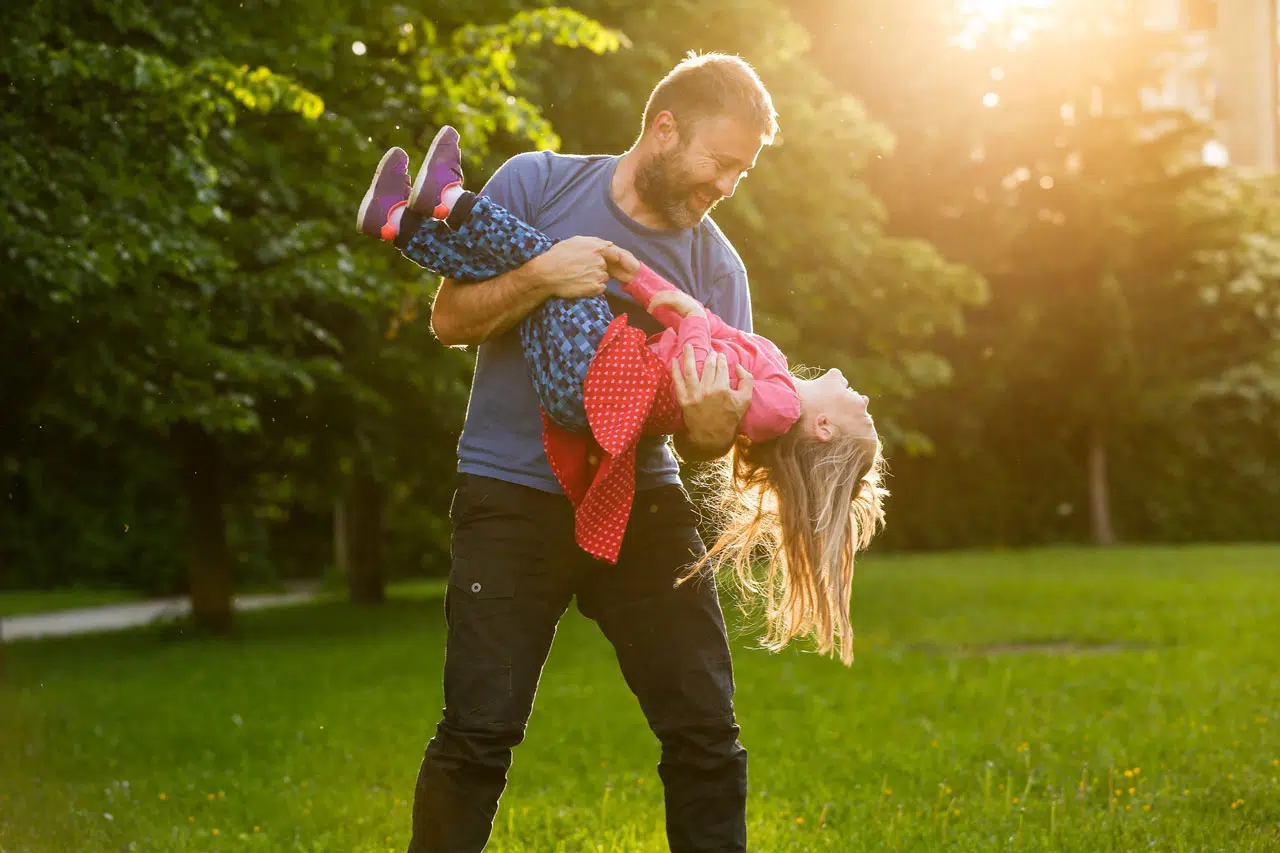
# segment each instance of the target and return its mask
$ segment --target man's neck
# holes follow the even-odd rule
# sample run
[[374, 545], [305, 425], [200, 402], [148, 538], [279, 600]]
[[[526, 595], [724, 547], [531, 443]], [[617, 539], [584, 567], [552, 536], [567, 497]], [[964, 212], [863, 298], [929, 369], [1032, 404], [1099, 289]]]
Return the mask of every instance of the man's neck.
[[655, 229], [669, 229], [675, 226], [659, 211], [654, 210], [643, 201], [636, 189], [636, 173], [643, 154], [634, 147], [621, 156], [612, 178], [610, 188], [611, 196], [622, 212], [641, 225]]

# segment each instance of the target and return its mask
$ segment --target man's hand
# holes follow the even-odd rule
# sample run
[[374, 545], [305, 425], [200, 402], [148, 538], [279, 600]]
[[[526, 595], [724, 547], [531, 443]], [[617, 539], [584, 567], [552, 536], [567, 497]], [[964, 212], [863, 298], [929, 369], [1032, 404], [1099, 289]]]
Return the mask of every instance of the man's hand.
[[740, 365], [736, 366], [739, 378], [737, 391], [730, 389], [728, 362], [724, 355], [713, 352], [705, 359], [701, 376], [698, 375], [694, 350], [686, 345], [682, 359], [672, 359], [672, 377], [677, 401], [682, 407], [685, 424], [685, 438], [680, 443], [683, 456], [692, 461], [704, 461], [722, 456], [731, 448], [742, 419], [750, 404], [753, 386], [752, 375]]
[[547, 294], [569, 299], [596, 296], [604, 292], [606, 283], [609, 277], [604, 252], [612, 247], [612, 243], [595, 237], [575, 236], [558, 243], [546, 252], [529, 262], [533, 273], [542, 284]]
[[691, 314], [706, 318], [706, 312], [702, 305], [692, 296], [682, 291], [672, 290], [658, 292], [652, 297], [646, 309], [651, 313], [660, 307], [666, 306], [682, 317], [687, 317]]
[[511, 329], [550, 296], [572, 299], [596, 296], [604, 292], [608, 278], [606, 254], [613, 247], [610, 242], [593, 237], [575, 236], [552, 246], [549, 250], [517, 268], [487, 281], [461, 286], [447, 279], [442, 282], [432, 306], [431, 327], [437, 338], [446, 346], [477, 345]]

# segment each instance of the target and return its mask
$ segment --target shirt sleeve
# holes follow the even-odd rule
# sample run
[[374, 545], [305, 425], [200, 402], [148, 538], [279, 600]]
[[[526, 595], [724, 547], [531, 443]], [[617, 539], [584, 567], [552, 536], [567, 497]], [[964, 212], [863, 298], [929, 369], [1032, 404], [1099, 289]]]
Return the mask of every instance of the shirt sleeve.
[[[693, 314], [680, 319], [676, 327], [677, 335], [677, 353], [682, 352], [686, 345], [692, 346], [699, 372], [701, 372], [705, 359], [716, 347], [713, 341], [720, 341], [737, 345], [735, 357], [743, 367], [754, 373], [753, 365], [749, 354], [757, 352], [754, 338], [729, 326], [713, 313], [709, 312], [704, 317]], [[731, 372], [730, 381], [731, 387], [736, 388], [738, 384], [736, 374]], [[748, 357], [746, 361], [741, 360], [744, 356]]]
[[509, 159], [497, 170], [478, 195], [488, 198], [516, 217], [534, 227], [541, 208], [550, 167], [548, 152], [525, 152]]
[[622, 290], [637, 301], [643, 308], [666, 327], [678, 330], [682, 321], [681, 315], [669, 306], [660, 306], [654, 310], [649, 307], [654, 297], [663, 292], [670, 291], [684, 292], [667, 281], [645, 264], [641, 264], [630, 281], [622, 285]]
[[678, 353], [682, 351], [687, 344], [692, 346], [697, 366], [700, 374], [705, 359], [712, 349], [711, 338], [711, 327], [714, 322], [713, 315], [706, 317], [691, 314], [680, 319], [677, 328]]
[[713, 285], [707, 307], [733, 328], [746, 332], [753, 332], [751, 298], [746, 269], [736, 264], [732, 269], [722, 274]]

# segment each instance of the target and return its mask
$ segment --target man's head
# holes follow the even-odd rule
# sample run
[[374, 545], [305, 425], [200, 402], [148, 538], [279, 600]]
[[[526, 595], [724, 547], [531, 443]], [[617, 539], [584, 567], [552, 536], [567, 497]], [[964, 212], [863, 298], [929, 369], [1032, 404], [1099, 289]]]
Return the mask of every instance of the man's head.
[[722, 199], [731, 196], [739, 180], [752, 168], [762, 146], [772, 142], [778, 128], [772, 98], [752, 68], [739, 57], [715, 53], [698, 56], [691, 53], [660, 81], [651, 94], [644, 115], [641, 137], [635, 149], [639, 157], [635, 181], [637, 193], [645, 204], [662, 215], [675, 227], [693, 227]]

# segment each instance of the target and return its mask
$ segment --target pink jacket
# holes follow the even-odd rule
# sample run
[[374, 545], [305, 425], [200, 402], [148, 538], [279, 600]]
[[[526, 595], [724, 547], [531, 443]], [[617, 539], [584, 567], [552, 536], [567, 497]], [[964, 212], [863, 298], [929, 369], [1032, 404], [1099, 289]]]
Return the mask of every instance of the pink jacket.
[[[652, 315], [668, 329], [648, 340], [648, 348], [667, 365], [675, 358], [681, 357], [686, 344], [692, 345], [700, 375], [706, 358], [712, 351], [726, 355], [729, 367], [730, 386], [736, 389], [739, 383], [736, 366], [741, 365], [754, 377], [752, 400], [738, 431], [753, 442], [770, 440], [787, 432], [800, 416], [800, 404], [785, 356], [769, 339], [731, 327], [709, 310], [705, 319], [694, 315], [683, 318], [669, 308], [661, 307]], [[646, 266], [642, 266], [630, 282], [622, 288], [645, 308], [658, 292], [677, 289]]]
[[[682, 413], [674, 395], [669, 364], [691, 344], [700, 370], [711, 351], [724, 353], [730, 366], [730, 387], [738, 387], [735, 365], [741, 365], [754, 376], [752, 399], [738, 431], [756, 443], [785, 434], [801, 415], [798, 396], [783, 354], [767, 339], [734, 329], [713, 314], [682, 318], [674, 311], [659, 309], [653, 316], [669, 328], [646, 341], [643, 331], [627, 325], [625, 315], [616, 318], [605, 332], [588, 371], [584, 387], [584, 401], [591, 434], [568, 432], [543, 414], [543, 444], [550, 466], [575, 509], [575, 539], [586, 552], [599, 559], [616, 563], [635, 498], [635, 448], [641, 436], [671, 434], [682, 429]], [[646, 307], [656, 293], [674, 287], [644, 266], [624, 289]]]

